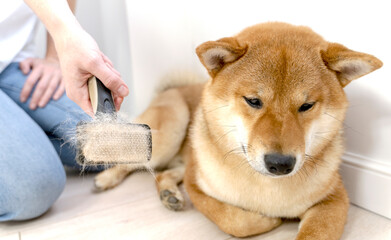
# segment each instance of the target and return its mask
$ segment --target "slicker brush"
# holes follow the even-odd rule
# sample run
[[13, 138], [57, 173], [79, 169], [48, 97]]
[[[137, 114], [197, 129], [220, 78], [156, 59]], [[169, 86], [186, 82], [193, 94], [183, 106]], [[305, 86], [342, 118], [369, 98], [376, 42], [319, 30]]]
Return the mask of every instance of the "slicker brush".
[[91, 77], [88, 82], [90, 100], [94, 111], [95, 117], [92, 121], [83, 121], [79, 122], [76, 128], [77, 154], [77, 162], [82, 165], [102, 165], [125, 164], [145, 164], [150, 160], [152, 152], [152, 139], [150, 127], [145, 124], [128, 123], [125, 119], [120, 119], [116, 112], [112, 95], [110, 90], [104, 86], [100, 80], [95, 77]]

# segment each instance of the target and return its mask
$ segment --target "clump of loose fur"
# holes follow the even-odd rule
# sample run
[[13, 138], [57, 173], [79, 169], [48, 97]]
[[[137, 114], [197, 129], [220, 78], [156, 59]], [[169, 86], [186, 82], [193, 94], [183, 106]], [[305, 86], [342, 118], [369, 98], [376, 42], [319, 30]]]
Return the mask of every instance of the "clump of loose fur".
[[[77, 124], [76, 128], [67, 129], [71, 119], [66, 120], [55, 130], [67, 132], [62, 139], [62, 146], [67, 145], [75, 150], [77, 163], [81, 166], [81, 171], [83, 172], [88, 169], [103, 169], [111, 167], [118, 164], [126, 166], [128, 164], [137, 165], [141, 168], [149, 169], [149, 160], [151, 156], [152, 141], [151, 140], [151, 132], [148, 126], [140, 124], [132, 124], [132, 118], [122, 113], [117, 113], [113, 114], [98, 114], [92, 119], [82, 121]], [[99, 165], [99, 168], [94, 167]]]
[[112, 114], [99, 114], [92, 122], [84, 122], [78, 125], [76, 129], [77, 145], [79, 152], [78, 161], [88, 165], [105, 164], [114, 164], [133, 163], [140, 164], [148, 162], [151, 156], [151, 134], [148, 126], [140, 124], [132, 124], [117, 116]]

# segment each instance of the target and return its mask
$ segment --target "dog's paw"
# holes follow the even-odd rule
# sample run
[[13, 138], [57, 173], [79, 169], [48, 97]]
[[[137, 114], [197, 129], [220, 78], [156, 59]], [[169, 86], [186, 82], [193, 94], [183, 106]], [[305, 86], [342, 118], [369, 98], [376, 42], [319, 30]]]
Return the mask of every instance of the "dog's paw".
[[123, 178], [114, 174], [109, 169], [100, 173], [94, 178], [94, 182], [93, 191], [96, 192], [100, 192], [113, 188], [119, 184], [123, 181]]
[[184, 207], [184, 200], [182, 195], [179, 190], [171, 190], [165, 189], [161, 191], [160, 192], [160, 197], [161, 201], [165, 207], [166, 206], [169, 210], [177, 211], [182, 210]]

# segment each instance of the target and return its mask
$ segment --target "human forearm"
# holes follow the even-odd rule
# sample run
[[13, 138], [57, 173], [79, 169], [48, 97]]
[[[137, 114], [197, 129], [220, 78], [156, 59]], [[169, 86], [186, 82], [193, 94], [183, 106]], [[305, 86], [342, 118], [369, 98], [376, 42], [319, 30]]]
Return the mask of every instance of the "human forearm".
[[[58, 60], [57, 51], [56, 53], [55, 45], [53, 39], [50, 34], [51, 33], [47, 32], [47, 43], [46, 54], [45, 58], [53, 60], [53, 59]], [[75, 13], [76, 5], [76, 0], [67, 0], [69, 7], [73, 14]]]
[[70, 8], [74, 15], [76, 7], [76, 2], [78, 1], [74, 0], [69, 0], [67, 1]]
[[41, 20], [44, 24], [56, 43], [56, 39], [63, 38], [67, 36], [70, 31], [74, 31], [81, 28], [77, 20], [73, 14], [71, 9], [66, 0], [58, 0], [54, 1], [50, 0], [25, 0], [26, 4], [32, 9]]
[[47, 59], [54, 60], [58, 60], [57, 52], [56, 51], [54, 41], [48, 31], [47, 34], [47, 42], [46, 53], [45, 58]]

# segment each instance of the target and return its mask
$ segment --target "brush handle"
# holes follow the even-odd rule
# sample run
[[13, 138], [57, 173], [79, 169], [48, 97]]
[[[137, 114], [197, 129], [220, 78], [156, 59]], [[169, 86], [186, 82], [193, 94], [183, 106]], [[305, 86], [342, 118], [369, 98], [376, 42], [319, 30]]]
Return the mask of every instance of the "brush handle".
[[99, 79], [94, 76], [88, 80], [89, 97], [93, 108], [93, 110], [95, 115], [101, 113], [107, 113], [111, 114], [116, 112], [114, 103], [112, 95], [110, 90], [104, 86], [104, 85]]

